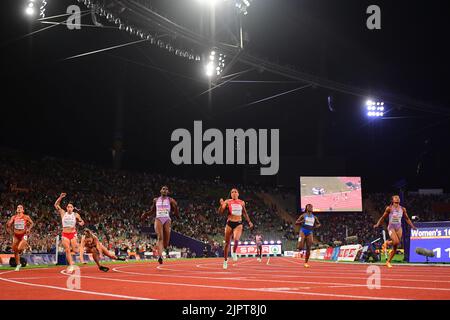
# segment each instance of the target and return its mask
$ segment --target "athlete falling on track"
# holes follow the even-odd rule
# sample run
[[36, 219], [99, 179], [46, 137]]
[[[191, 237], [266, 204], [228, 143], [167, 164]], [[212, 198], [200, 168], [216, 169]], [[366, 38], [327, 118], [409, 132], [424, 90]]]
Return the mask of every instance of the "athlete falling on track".
[[412, 229], [416, 230], [417, 229], [413, 224], [410, 219], [407, 213], [406, 208], [400, 206], [400, 198], [398, 195], [394, 195], [391, 200], [391, 204], [387, 206], [382, 216], [379, 220], [374, 226], [374, 228], [378, 228], [387, 217], [389, 217], [388, 228], [388, 233], [391, 240], [386, 241], [383, 246], [385, 248], [389, 245], [394, 246], [386, 262], [387, 268], [392, 268], [391, 262], [394, 256], [401, 241], [402, 237], [402, 218], [403, 216]]
[[225, 237], [224, 258], [223, 269], [227, 269], [228, 265], [227, 264], [228, 254], [231, 240], [231, 236], [233, 235], [234, 243], [232, 255], [233, 261], [237, 261], [237, 256], [236, 252], [239, 240], [243, 231], [242, 214], [248, 223], [250, 228], [253, 229], [253, 224], [250, 219], [246, 211], [245, 202], [239, 199], [239, 193], [237, 189], [233, 188], [230, 193], [231, 199], [226, 200], [220, 199], [220, 206], [218, 210], [220, 214], [223, 214], [226, 208], [228, 208], [228, 214], [227, 221], [225, 229]]
[[311, 204], [307, 204], [305, 208], [305, 212], [300, 215], [295, 224], [301, 226], [298, 242], [298, 248], [300, 251], [304, 249], [306, 242], [306, 251], [304, 267], [309, 269], [309, 265], [308, 263], [310, 255], [311, 248], [313, 241], [313, 228], [319, 228], [321, 225], [317, 217], [313, 213], [313, 207]]
[[74, 212], [74, 208], [73, 204], [69, 202], [66, 208], [67, 212], [63, 210], [60, 205], [62, 199], [66, 197], [66, 193], [62, 193], [56, 201], [54, 205], [60, 215], [62, 222], [63, 229], [62, 236], [62, 243], [64, 247], [67, 261], [69, 265], [67, 272], [72, 273], [74, 270], [74, 264], [73, 259], [71, 253], [71, 248], [76, 254], [79, 248], [76, 227], [77, 221], [80, 226], [84, 226], [84, 222], [78, 213]]
[[163, 251], [168, 247], [170, 239], [171, 229], [171, 222], [170, 213], [173, 212], [176, 217], [179, 218], [179, 209], [176, 201], [172, 198], [168, 196], [169, 192], [169, 188], [163, 185], [160, 191], [161, 196], [153, 199], [152, 207], [149, 212], [145, 212], [141, 217], [142, 221], [148, 216], [152, 215], [156, 213], [156, 216], [154, 224], [154, 228], [157, 235], [157, 242], [158, 252], [159, 256], [158, 261], [161, 265], [163, 262]]
[[16, 210], [16, 214], [8, 221], [6, 227], [9, 232], [13, 234], [13, 238], [12, 247], [14, 254], [16, 263], [16, 267], [15, 271], [19, 271], [21, 266], [20, 260], [20, 256], [24, 250], [28, 247], [28, 237], [32, 228], [34, 223], [30, 217], [24, 213], [24, 209], [23, 205], [18, 205]]
[[82, 236], [80, 244], [80, 248], [79, 252], [80, 262], [85, 264], [84, 257], [83, 258], [84, 253], [91, 253], [94, 260], [98, 267], [101, 271], [105, 272], [109, 271], [109, 268], [101, 265], [100, 262], [100, 257], [102, 254], [114, 260], [118, 260], [125, 261], [125, 258], [118, 257], [108, 251], [108, 249], [101, 243], [96, 235], [89, 229], [85, 229]]

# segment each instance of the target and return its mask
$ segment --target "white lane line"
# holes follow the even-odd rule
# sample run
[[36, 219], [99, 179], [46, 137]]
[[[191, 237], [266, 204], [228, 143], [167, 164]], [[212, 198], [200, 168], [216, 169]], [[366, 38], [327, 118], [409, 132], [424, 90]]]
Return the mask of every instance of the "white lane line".
[[[196, 284], [178, 283], [157, 281], [137, 280], [132, 280], [109, 278], [99, 278], [99, 280], [108, 280], [122, 282], [137, 283], [154, 284], [158, 284], [168, 286], [176, 286], [193, 287], [211, 289], [217, 289], [232, 290], [243, 291], [262, 292], [266, 292], [266, 290], [262, 290], [258, 288], [252, 288], [232, 287], [228, 286], [206, 285]], [[301, 295], [314, 296], [334, 297], [339, 298], [367, 299], [370, 300], [407, 300], [400, 298], [381, 297], [367, 296], [354, 295], [340, 294], [322, 293], [304, 292], [295, 292], [287, 291], [275, 290], [271, 293], [285, 293]], [[129, 272], [121, 271], [117, 270], [117, 267], [112, 269], [117, 272], [127, 273]], [[83, 278], [92, 278], [89, 276], [80, 276]], [[207, 278], [214, 281], [214, 278]]]
[[[321, 285], [321, 287], [335, 286], [350, 287], [367, 287], [366, 280], [367, 282], [367, 277], [363, 278], [352, 278], [362, 280], [364, 284], [349, 284], [338, 282], [329, 282], [307, 281], [301, 281], [270, 279], [256, 279], [245, 277], [239, 277], [239, 279], [235, 278], [232, 279], [251, 282], [261, 282], [299, 284], [304, 284]], [[147, 276], [161, 276], [166, 277], [198, 279], [219, 280], [223, 280], [227, 278], [216, 278], [204, 276], [197, 276], [175, 275], [166, 275], [152, 274], [119, 270], [119, 268], [114, 268], [113, 271], [126, 274], [138, 275]], [[391, 285], [386, 285], [382, 284], [382, 288], [404, 289], [413, 290], [450, 291], [450, 288], [421, 287], [414, 287]], [[123, 266], [120, 269], [132, 266]], [[277, 277], [272, 274], [267, 276]], [[334, 278], [341, 279], [340, 277], [336, 277]], [[305, 276], [307, 278], [309, 277]]]
[[105, 296], [128, 299], [139, 300], [151, 300], [151, 299], [139, 297], [128, 296], [124, 295], [120, 295], [105, 293], [91, 291], [83, 290], [75, 290], [62, 287], [46, 285], [36, 284], [25, 282], [8, 279], [1, 277], [0, 276], [0, 280], [12, 283], [30, 286], [37, 287], [52, 289], [75, 293], [75, 294], [80, 293], [92, 295]]

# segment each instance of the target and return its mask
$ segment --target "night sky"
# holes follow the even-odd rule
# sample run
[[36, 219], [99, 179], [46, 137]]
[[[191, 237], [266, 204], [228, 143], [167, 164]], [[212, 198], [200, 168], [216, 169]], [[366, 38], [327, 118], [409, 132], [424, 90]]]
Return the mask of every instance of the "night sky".
[[[304, 72], [367, 90], [393, 94], [426, 105], [426, 110], [417, 110], [409, 103], [388, 105], [388, 119], [369, 120], [365, 114], [365, 98], [318, 87], [311, 87], [261, 103], [238, 107], [300, 86], [304, 83], [259, 70], [251, 70], [235, 80], [286, 81], [278, 83], [228, 83], [208, 94], [198, 95], [209, 88], [208, 78], [204, 77], [202, 64], [178, 57], [147, 42], [70, 60], [63, 59], [79, 54], [137, 40], [125, 32], [110, 28], [84, 28], [72, 32], [62, 25], [30, 36], [22, 36], [47, 26], [23, 15], [25, 0], [1, 0], [1, 46], [2, 102], [0, 112], [0, 146], [38, 154], [47, 154], [112, 167], [111, 149], [116, 136], [122, 137], [125, 151], [122, 168], [191, 177], [212, 177], [219, 174], [226, 180], [240, 181], [242, 170], [236, 167], [175, 166], [170, 163], [170, 152], [175, 143], [169, 141], [172, 130], [185, 128], [193, 132], [193, 120], [203, 120], [203, 128], [280, 128], [280, 156], [298, 159], [299, 167], [290, 173], [286, 166], [283, 174], [295, 185], [302, 170], [302, 159], [319, 157], [342, 160], [345, 165], [333, 172], [337, 175], [359, 175], [363, 177], [363, 185], [369, 190], [391, 190], [394, 182], [403, 178], [407, 180], [410, 189], [425, 187], [450, 188], [450, 100], [448, 91], [450, 66], [449, 32], [448, 17], [450, 8], [448, 1], [282, 0], [254, 0], [244, 21], [244, 28], [248, 36], [245, 48], [248, 53], [285, 65], [291, 65]], [[149, 1], [157, 11], [180, 24], [199, 32], [205, 31], [205, 9], [195, 0]], [[382, 14], [382, 29], [373, 31], [366, 29], [366, 8], [372, 4], [380, 5]], [[236, 28], [229, 12], [217, 10], [216, 26], [218, 39], [226, 34], [226, 26]], [[74, 0], [48, 0], [47, 16], [63, 14], [68, 5], [78, 3]], [[306, 175], [322, 175], [326, 172], [320, 166], [303, 170]], [[247, 70], [248, 66], [238, 62], [229, 73]], [[83, 23], [92, 24], [91, 17], [83, 17]], [[331, 95], [333, 112], [329, 108], [327, 99]], [[187, 48], [191, 44], [173, 39]]]

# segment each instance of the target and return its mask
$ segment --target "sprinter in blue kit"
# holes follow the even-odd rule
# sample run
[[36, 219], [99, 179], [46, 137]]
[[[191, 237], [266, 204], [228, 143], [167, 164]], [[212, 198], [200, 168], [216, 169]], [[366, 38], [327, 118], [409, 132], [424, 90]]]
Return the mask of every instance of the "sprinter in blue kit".
[[309, 269], [308, 259], [309, 261], [311, 247], [313, 242], [313, 228], [319, 228], [321, 225], [317, 217], [313, 213], [313, 207], [311, 204], [307, 204], [305, 208], [305, 212], [300, 215], [296, 222], [296, 225], [301, 225], [301, 227], [298, 242], [298, 248], [300, 251], [304, 249], [305, 243], [306, 241], [306, 249], [305, 262], [304, 267]]

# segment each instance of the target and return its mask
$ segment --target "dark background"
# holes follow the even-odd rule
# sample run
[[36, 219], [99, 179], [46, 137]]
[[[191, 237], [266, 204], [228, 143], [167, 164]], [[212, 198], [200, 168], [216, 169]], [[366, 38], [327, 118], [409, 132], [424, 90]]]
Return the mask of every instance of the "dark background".
[[[389, 190], [396, 181], [406, 178], [409, 188], [434, 187], [450, 189], [449, 113], [436, 112], [431, 106], [427, 112], [415, 110], [410, 105], [388, 105], [388, 119], [369, 120], [365, 115], [365, 97], [352, 96], [321, 88], [309, 88], [243, 108], [236, 107], [303, 85], [299, 83], [229, 83], [213, 91], [209, 101], [208, 94], [197, 96], [209, 87], [201, 65], [175, 56], [146, 42], [72, 60], [62, 60], [70, 56], [136, 40], [124, 32], [113, 29], [86, 28], [71, 32], [63, 25], [29, 36], [23, 36], [46, 26], [25, 16], [23, 12], [25, 0], [1, 0], [1, 52], [2, 98], [0, 117], [0, 146], [38, 154], [48, 154], [112, 167], [111, 151], [114, 141], [121, 139], [125, 150], [122, 169], [151, 171], [180, 176], [210, 178], [220, 174], [225, 181], [249, 181], [253, 171], [234, 166], [173, 166], [170, 160], [170, 152], [174, 144], [170, 140], [171, 131], [184, 127], [193, 132], [193, 120], [203, 120], [203, 128], [279, 128], [281, 136], [280, 154], [283, 158], [278, 179], [268, 180], [294, 186], [298, 183], [298, 174], [315, 175], [361, 175], [366, 190]], [[249, 39], [245, 46], [250, 53], [296, 67], [305, 72], [365, 89], [401, 95], [434, 106], [448, 108], [450, 100], [448, 92], [449, 56], [448, 1], [437, 1], [291, 0], [255, 0], [243, 22]], [[201, 18], [205, 13], [196, 0], [154, 1], [153, 5], [163, 14], [192, 29], [202, 31]], [[366, 29], [366, 8], [372, 4], [380, 5], [382, 14], [382, 29], [374, 31]], [[256, 70], [247, 73], [237, 80], [291, 80]], [[78, 2], [48, 0], [47, 15], [63, 14], [68, 6]], [[217, 29], [232, 23], [225, 11], [217, 13]], [[247, 67], [238, 63], [231, 72], [244, 71]], [[332, 96], [334, 112], [329, 111], [327, 97]], [[89, 15], [82, 23], [92, 24]]]

